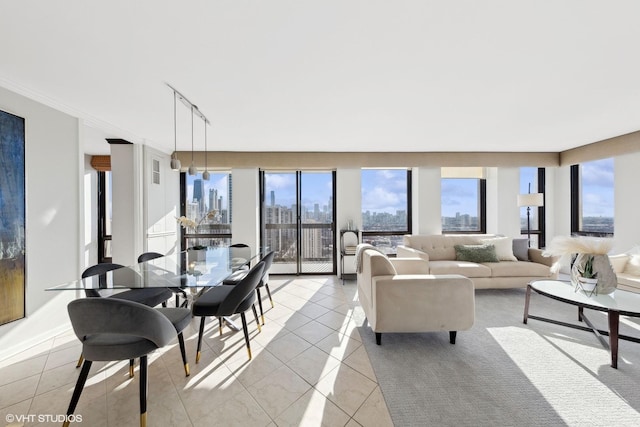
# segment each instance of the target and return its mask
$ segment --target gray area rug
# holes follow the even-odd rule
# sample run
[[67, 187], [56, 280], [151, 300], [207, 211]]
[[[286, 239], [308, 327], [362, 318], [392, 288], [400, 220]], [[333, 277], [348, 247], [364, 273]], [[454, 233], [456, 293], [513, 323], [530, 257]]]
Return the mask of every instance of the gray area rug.
[[[449, 333], [382, 334], [382, 346], [376, 346], [374, 334], [367, 325], [359, 329], [395, 426], [640, 426], [640, 344], [620, 340], [618, 370], [610, 368], [610, 355], [592, 333], [530, 319], [527, 325], [522, 323], [525, 289], [476, 290], [476, 320], [472, 329], [458, 333], [456, 345], [449, 344]], [[577, 324], [577, 308], [533, 293], [529, 313]], [[621, 318], [620, 334], [640, 337], [640, 323], [637, 319]], [[584, 310], [590, 320], [602, 329], [608, 330], [605, 314]]]

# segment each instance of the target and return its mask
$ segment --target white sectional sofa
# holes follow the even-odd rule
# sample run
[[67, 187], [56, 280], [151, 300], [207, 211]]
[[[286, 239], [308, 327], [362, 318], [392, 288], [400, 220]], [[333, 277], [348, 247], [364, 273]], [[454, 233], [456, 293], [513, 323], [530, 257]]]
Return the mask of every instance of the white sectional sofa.
[[[527, 248], [523, 238], [525, 246], [517, 248], [515, 252], [519, 253], [519, 257], [514, 256], [513, 238], [491, 235], [479, 235], [457, 234], [455, 235], [405, 235], [402, 247], [398, 246], [397, 256], [401, 258], [410, 257], [419, 257], [429, 262], [429, 273], [434, 275], [451, 274], [459, 274], [471, 279], [476, 289], [489, 288], [508, 288], [525, 287], [530, 281], [553, 278], [550, 268], [555, 259], [550, 257], [543, 257], [541, 249]], [[480, 245], [493, 245], [496, 250], [496, 260], [487, 262], [466, 261], [464, 256], [460, 257], [462, 249]], [[517, 245], [523, 244], [522, 240], [516, 240]], [[456, 245], [462, 245], [457, 252]]]

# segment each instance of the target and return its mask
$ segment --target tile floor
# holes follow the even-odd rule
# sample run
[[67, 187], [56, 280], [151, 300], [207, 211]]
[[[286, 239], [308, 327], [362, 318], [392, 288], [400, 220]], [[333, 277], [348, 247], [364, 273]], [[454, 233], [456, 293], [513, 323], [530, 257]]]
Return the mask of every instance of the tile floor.
[[[358, 303], [354, 282], [344, 284], [334, 276], [294, 277], [272, 276], [270, 282], [275, 308], [265, 300], [265, 324], [259, 334], [255, 322], [249, 322], [253, 360], [248, 360], [242, 331], [235, 332], [225, 328], [220, 338], [215, 318], [207, 322], [200, 364], [194, 364], [199, 317], [185, 330], [187, 353], [191, 368], [191, 376], [185, 378], [177, 341], [150, 356], [148, 414], [148, 426], [210, 426], [215, 424], [229, 426], [389, 426], [393, 425], [357, 328], [365, 318]], [[65, 414], [79, 371], [75, 366], [82, 346], [71, 331], [0, 363], [0, 421], [1, 426], [61, 425], [55, 418]], [[94, 363], [76, 412], [82, 419], [77, 426], [139, 426], [138, 377], [128, 379], [128, 362]]]

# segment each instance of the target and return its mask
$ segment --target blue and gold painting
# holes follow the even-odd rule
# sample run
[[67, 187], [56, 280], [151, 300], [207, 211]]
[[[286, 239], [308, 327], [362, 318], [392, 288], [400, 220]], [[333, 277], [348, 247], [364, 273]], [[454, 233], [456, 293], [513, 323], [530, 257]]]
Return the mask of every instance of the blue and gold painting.
[[0, 111], [0, 325], [25, 317], [25, 160], [25, 119], [6, 112]]

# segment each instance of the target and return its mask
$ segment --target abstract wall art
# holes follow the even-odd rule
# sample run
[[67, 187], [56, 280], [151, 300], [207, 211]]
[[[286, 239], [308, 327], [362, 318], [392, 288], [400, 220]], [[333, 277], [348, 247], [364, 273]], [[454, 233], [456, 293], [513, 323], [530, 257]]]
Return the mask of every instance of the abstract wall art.
[[25, 119], [6, 112], [0, 111], [0, 325], [25, 317], [25, 212]]

